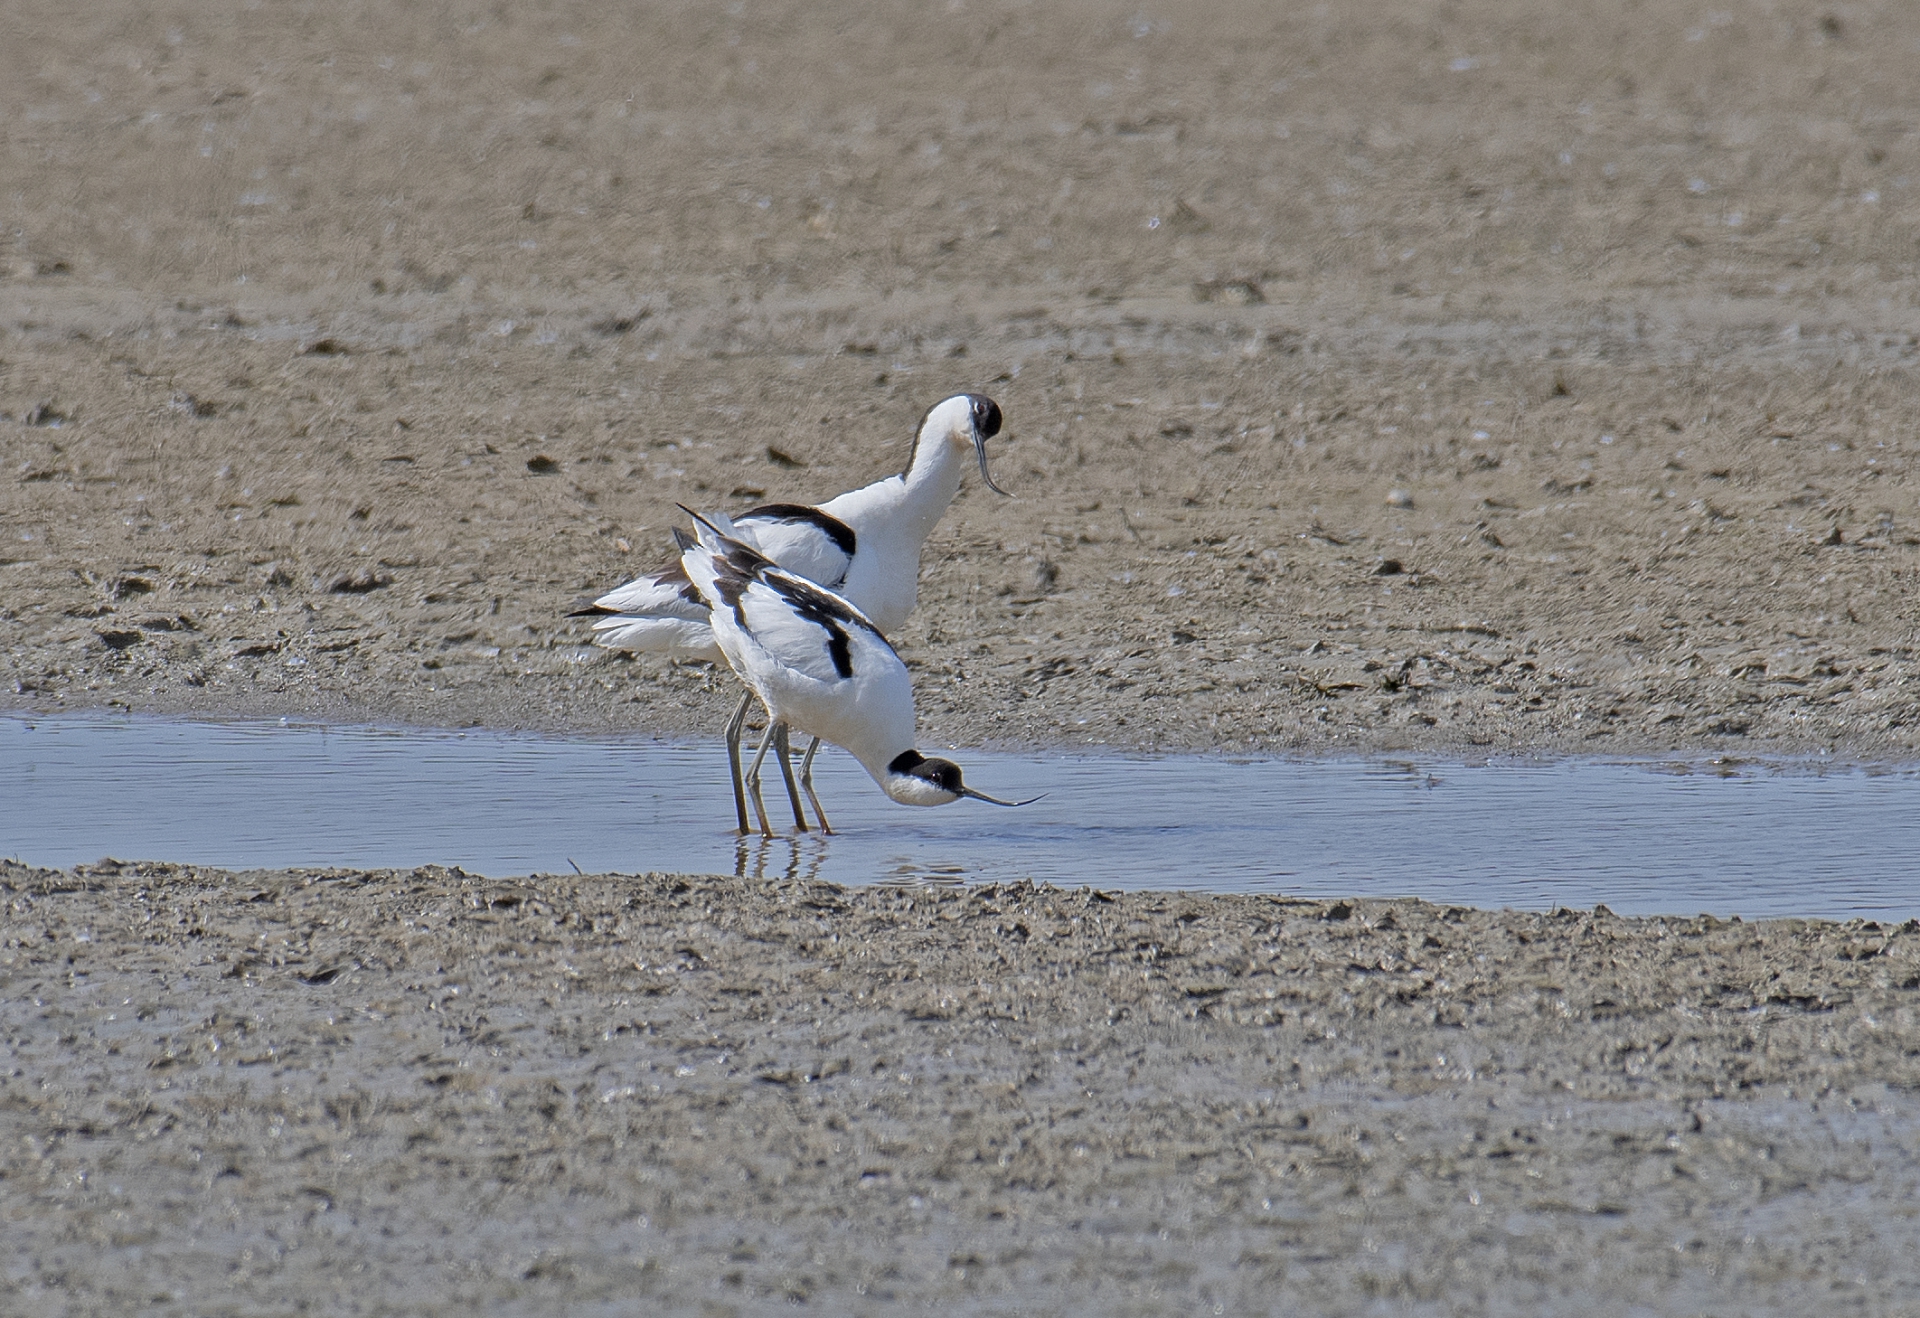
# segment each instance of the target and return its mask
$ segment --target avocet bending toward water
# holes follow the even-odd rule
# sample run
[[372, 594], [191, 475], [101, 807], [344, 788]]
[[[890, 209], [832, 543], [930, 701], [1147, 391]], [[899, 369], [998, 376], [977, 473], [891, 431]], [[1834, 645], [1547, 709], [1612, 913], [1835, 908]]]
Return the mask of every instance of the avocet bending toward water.
[[691, 589], [707, 604], [714, 641], [731, 667], [765, 707], [769, 725], [745, 779], [762, 833], [772, 835], [760, 790], [760, 769], [770, 746], [775, 748], [791, 793], [792, 779], [785, 729], [795, 728], [815, 738], [802, 764], [800, 781], [824, 831], [830, 829], [811, 785], [811, 763], [821, 739], [848, 749], [891, 799], [904, 804], [933, 806], [968, 797], [1004, 806], [1027, 804], [999, 800], [966, 786], [960, 768], [951, 761], [923, 756], [914, 746], [915, 715], [909, 673], [877, 626], [845, 598], [782, 568], [750, 546], [721, 532], [712, 522], [686, 509], [701, 526], [697, 538], [674, 528]]
[[[956, 496], [969, 455], [976, 458], [983, 483], [1000, 494], [987, 465], [986, 440], [999, 432], [1003, 420], [998, 404], [983, 395], [959, 394], [940, 401], [922, 418], [904, 471], [818, 505], [774, 504], [750, 510], [733, 519], [727, 533], [790, 572], [843, 595], [883, 632], [902, 625], [917, 603], [920, 552], [927, 536]], [[659, 571], [628, 582], [570, 616], [594, 616], [595, 643], [616, 649], [719, 661], [723, 655], [709, 623], [709, 609], [692, 587], [681, 559]], [[727, 723], [726, 736], [739, 830], [749, 831], [738, 744], [752, 699], [744, 695]], [[798, 798], [788, 785], [797, 825], [805, 827]]]

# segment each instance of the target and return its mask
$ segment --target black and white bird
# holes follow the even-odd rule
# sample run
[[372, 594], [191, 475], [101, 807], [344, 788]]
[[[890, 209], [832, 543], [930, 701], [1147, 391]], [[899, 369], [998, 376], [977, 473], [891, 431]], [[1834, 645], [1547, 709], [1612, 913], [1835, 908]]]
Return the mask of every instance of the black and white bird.
[[[999, 432], [1003, 418], [998, 404], [983, 395], [959, 394], [938, 402], [919, 423], [905, 470], [817, 505], [770, 504], [733, 517], [724, 532], [794, 574], [843, 596], [884, 633], [903, 624], [917, 602], [920, 554], [926, 539], [957, 493], [969, 458], [976, 459], [983, 483], [1000, 494], [988, 467], [986, 440]], [[683, 558], [625, 584], [569, 616], [594, 616], [595, 643], [611, 648], [717, 662], [723, 657], [709, 620], [709, 608], [689, 581]], [[745, 696], [729, 718], [726, 735], [738, 823], [742, 833], [749, 831], [738, 744], [753, 697]], [[799, 800], [788, 785], [797, 826], [806, 827]]]
[[[759, 786], [759, 771], [770, 746], [777, 750], [791, 786], [783, 729], [792, 728], [849, 750], [890, 798], [905, 805], [934, 806], [967, 797], [1009, 807], [1028, 803], [997, 800], [966, 785], [958, 764], [922, 754], [914, 746], [915, 713], [909, 672], [877, 626], [846, 598], [783, 568], [752, 547], [724, 533], [714, 522], [686, 510], [700, 524], [697, 537], [675, 527], [674, 534], [692, 590], [708, 605], [712, 637], [725, 659], [765, 708], [769, 725], [746, 779], [762, 833], [772, 835]], [[812, 749], [803, 764], [800, 781], [824, 828], [827, 824], [811, 785]]]

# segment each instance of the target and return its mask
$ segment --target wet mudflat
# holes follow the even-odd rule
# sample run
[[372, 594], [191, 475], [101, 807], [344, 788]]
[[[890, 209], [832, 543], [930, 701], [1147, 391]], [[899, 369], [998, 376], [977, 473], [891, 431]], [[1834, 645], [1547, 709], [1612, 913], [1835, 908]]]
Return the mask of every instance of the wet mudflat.
[[1181, 1309], [1508, 1314], [1898, 1312], [1919, 1242], [1920, 925], [1620, 919], [1602, 912], [1492, 913], [1424, 904], [1057, 890], [1020, 885], [904, 890], [661, 875], [486, 880], [447, 870], [218, 872], [151, 864], [49, 871], [6, 865], [0, 979], [3, 1266], [10, 1313], [768, 1312], [800, 1301], [825, 1312], [890, 1312], [909, 1302], [957, 1303], [965, 1312], [1155, 1313]]

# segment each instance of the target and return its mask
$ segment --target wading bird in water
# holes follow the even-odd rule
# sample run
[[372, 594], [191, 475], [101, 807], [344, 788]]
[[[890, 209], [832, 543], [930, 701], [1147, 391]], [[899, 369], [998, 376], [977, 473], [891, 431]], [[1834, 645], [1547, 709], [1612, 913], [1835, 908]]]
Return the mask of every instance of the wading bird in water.
[[[839, 594], [884, 633], [902, 625], [917, 602], [920, 549], [956, 495], [969, 457], [975, 459], [986, 487], [1004, 495], [989, 471], [985, 441], [1000, 431], [1003, 416], [995, 400], [976, 394], [958, 394], [936, 403], [918, 425], [905, 471], [816, 505], [771, 504], [731, 518], [726, 533], [793, 574]], [[681, 559], [629, 582], [569, 616], [594, 616], [595, 643], [612, 648], [718, 662], [723, 657], [710, 623], [708, 606], [692, 588]], [[749, 831], [740, 754], [741, 734], [753, 700], [743, 695], [725, 728], [738, 825], [742, 834]], [[789, 778], [789, 797], [799, 829], [807, 824]], [[776, 735], [776, 744], [786, 745], [785, 729]]]
[[909, 672], [877, 626], [847, 599], [781, 567], [749, 545], [724, 533], [715, 522], [683, 508], [700, 525], [697, 537], [675, 527], [674, 534], [691, 587], [708, 607], [712, 635], [724, 658], [767, 711], [768, 726], [745, 780], [762, 833], [772, 835], [760, 790], [760, 770], [770, 747], [776, 751], [790, 794], [794, 787], [785, 730], [792, 727], [815, 738], [801, 766], [800, 783], [824, 831], [832, 831], [812, 787], [810, 767], [822, 739], [849, 750], [890, 798], [906, 805], [934, 806], [967, 797], [1007, 807], [1030, 803], [997, 800], [966, 785], [957, 763], [924, 755], [914, 747], [915, 711]]

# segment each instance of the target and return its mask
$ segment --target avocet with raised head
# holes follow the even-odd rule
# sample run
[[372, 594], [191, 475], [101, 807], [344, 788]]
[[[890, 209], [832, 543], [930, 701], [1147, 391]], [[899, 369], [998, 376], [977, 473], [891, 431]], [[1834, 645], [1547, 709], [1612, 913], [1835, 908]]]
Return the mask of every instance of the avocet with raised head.
[[[998, 404], [982, 395], [960, 393], [935, 404], [921, 421], [904, 471], [818, 505], [772, 504], [750, 510], [730, 520], [725, 533], [791, 572], [846, 597], [883, 632], [901, 626], [917, 602], [920, 554], [924, 541], [957, 494], [969, 455], [976, 459], [983, 483], [1002, 495], [989, 470], [985, 441], [999, 432], [1003, 418]], [[594, 616], [595, 643], [618, 649], [716, 661], [723, 657], [709, 622], [709, 608], [692, 586], [679, 558], [662, 569], [629, 582], [569, 616]], [[738, 744], [752, 697], [744, 696], [727, 723], [726, 737], [739, 829], [749, 831]], [[799, 801], [788, 786], [797, 825], [805, 827]]]

